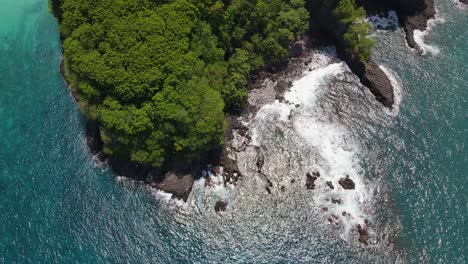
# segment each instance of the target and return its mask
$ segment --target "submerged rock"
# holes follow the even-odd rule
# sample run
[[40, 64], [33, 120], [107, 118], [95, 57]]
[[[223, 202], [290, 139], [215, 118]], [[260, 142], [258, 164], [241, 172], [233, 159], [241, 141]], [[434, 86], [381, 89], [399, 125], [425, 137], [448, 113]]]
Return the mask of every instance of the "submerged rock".
[[326, 183], [327, 185], [330, 189], [334, 189], [334, 186], [332, 182], [331, 181], [327, 181]]
[[367, 246], [368, 244], [369, 234], [366, 228], [362, 228], [360, 224], [358, 224], [357, 227], [359, 235], [359, 242], [360, 242]]
[[226, 211], [227, 207], [227, 203], [223, 201], [217, 201], [215, 204], [214, 208], [216, 212]]
[[354, 189], [355, 189], [355, 183], [349, 178], [349, 174], [348, 176], [347, 174], [345, 178], [341, 178], [339, 181], [339, 183], [343, 188], [347, 190]]

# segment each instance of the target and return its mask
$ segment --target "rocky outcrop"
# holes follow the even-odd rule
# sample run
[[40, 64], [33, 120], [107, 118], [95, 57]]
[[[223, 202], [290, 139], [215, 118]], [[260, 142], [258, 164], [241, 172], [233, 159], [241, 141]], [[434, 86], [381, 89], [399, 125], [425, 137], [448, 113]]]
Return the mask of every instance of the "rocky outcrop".
[[306, 188], [309, 189], [314, 189], [315, 187], [315, 181], [320, 177], [320, 173], [318, 172], [314, 172], [311, 174], [312, 173], [307, 173], [306, 176]]
[[[360, 0], [357, 4], [364, 6], [368, 13], [381, 12], [379, 11], [395, 10], [398, 14], [400, 22], [404, 29], [408, 45], [412, 48], [418, 49], [418, 46], [414, 39], [414, 30], [419, 30], [424, 31], [427, 27], [428, 20], [434, 18], [436, 13], [434, 2], [434, 0]], [[464, 1], [468, 0], [461, 0]]]
[[222, 212], [226, 211], [227, 207], [227, 203], [223, 201], [217, 201], [215, 204], [214, 208], [216, 212]]
[[[312, 30], [311, 34], [320, 34], [322, 38], [331, 40], [336, 47], [339, 58], [346, 62], [353, 73], [358, 76], [360, 82], [370, 90], [377, 100], [387, 107], [391, 108], [394, 103], [394, 93], [393, 88], [389, 79], [379, 66], [372, 60], [365, 62], [361, 61], [358, 55], [354, 53], [344, 39], [343, 36], [346, 31], [346, 27], [337, 21], [333, 14], [333, 8], [325, 4], [318, 4], [318, 6], [310, 6], [311, 18], [315, 26]], [[371, 0], [366, 0], [371, 4], [375, 3]], [[360, 1], [362, 6], [364, 1]], [[319, 0], [317, 3], [321, 3]]]
[[358, 56], [354, 54], [347, 49], [346, 44], [341, 40], [337, 40], [337, 50], [339, 57], [345, 61], [353, 73], [356, 74], [362, 84], [370, 90], [377, 100], [387, 107], [392, 108], [394, 101], [394, 92], [393, 87], [388, 77], [378, 65], [371, 59], [366, 62], [361, 61]]
[[345, 178], [341, 178], [339, 181], [339, 183], [344, 189], [348, 190], [355, 189], [355, 183], [350, 179], [349, 175], [345, 175], [347, 176]]
[[191, 174], [177, 174], [173, 172], [169, 172], [158, 180], [156, 180], [150, 184], [153, 187], [164, 191], [173, 194], [173, 197], [186, 201], [191, 191], [193, 185], [194, 179]]
[[[428, 20], [434, 18], [436, 14], [436, 12], [433, 0], [425, 0], [423, 1], [412, 1], [415, 2], [419, 2], [419, 4], [413, 5], [408, 9], [404, 8], [400, 19], [400, 23], [402, 23], [406, 35], [406, 39], [408, 44], [411, 48], [420, 49], [414, 39], [414, 31], [417, 30], [423, 31], [426, 30]], [[407, 2], [412, 2], [411, 0]]]
[[101, 152], [103, 148], [103, 142], [101, 138], [99, 127], [99, 122], [98, 122], [94, 120], [88, 120], [86, 124], [86, 138], [87, 144], [92, 154], [97, 154]]

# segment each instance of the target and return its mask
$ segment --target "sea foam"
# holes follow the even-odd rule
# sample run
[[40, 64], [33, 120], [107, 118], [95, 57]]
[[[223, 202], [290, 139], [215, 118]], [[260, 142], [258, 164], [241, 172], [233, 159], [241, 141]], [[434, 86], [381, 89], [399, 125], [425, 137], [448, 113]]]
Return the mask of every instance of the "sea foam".
[[[276, 122], [286, 123], [283, 127], [289, 127], [293, 130], [293, 134], [304, 144], [316, 154], [317, 158], [301, 157], [310, 162], [306, 167], [313, 168], [321, 175], [315, 182], [316, 187], [313, 191], [313, 206], [323, 217], [323, 222], [333, 224], [334, 228], [340, 228], [339, 236], [346, 240], [352, 235], [350, 231], [355, 229], [357, 225], [365, 226], [366, 219], [370, 219], [370, 215], [365, 212], [372, 198], [370, 184], [365, 182], [359, 162], [358, 154], [360, 149], [359, 143], [354, 140], [344, 125], [324, 118], [328, 113], [320, 106], [321, 98], [327, 91], [327, 86], [335, 80], [341, 78], [349, 69], [343, 62], [331, 64], [326, 55], [317, 54], [313, 56], [323, 56], [322, 64], [311, 71], [304, 72], [304, 76], [293, 83], [291, 89], [285, 93], [285, 102], [276, 101], [272, 104], [263, 106], [257, 114], [255, 124], [252, 129], [252, 137], [254, 146], [262, 146], [264, 136], [260, 127]], [[348, 175], [355, 184], [355, 189], [346, 190], [340, 186], [339, 181]], [[333, 183], [334, 189], [328, 188], [327, 181]]]
[[403, 87], [401, 81], [398, 76], [397, 73], [390, 69], [382, 65], [379, 65], [379, 66], [389, 79], [393, 89], [394, 95], [394, 103], [392, 109], [389, 109], [385, 107], [385, 110], [389, 115], [394, 116], [398, 116], [403, 96]]
[[423, 56], [424, 55], [430, 54], [435, 55], [439, 54], [440, 50], [437, 46], [429, 44], [426, 43], [426, 39], [429, 35], [432, 29], [436, 24], [445, 22], [445, 19], [442, 17], [440, 17], [438, 12], [436, 12], [436, 14], [435, 18], [431, 19], [428, 20], [427, 25], [427, 29], [423, 31], [419, 30], [414, 30], [413, 33], [414, 39], [420, 50]]

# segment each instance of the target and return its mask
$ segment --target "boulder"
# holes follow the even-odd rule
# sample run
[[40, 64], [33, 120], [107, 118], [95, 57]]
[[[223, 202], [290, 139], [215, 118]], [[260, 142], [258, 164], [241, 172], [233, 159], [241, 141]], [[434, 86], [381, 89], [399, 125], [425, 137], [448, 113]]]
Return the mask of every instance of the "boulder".
[[320, 177], [320, 173], [318, 172], [313, 172], [312, 174], [310, 173], [306, 173], [306, 188], [309, 189], [314, 189], [315, 187], [315, 181]]
[[216, 212], [226, 211], [227, 207], [227, 203], [223, 201], [217, 201], [215, 204], [214, 208]]
[[367, 246], [368, 244], [369, 234], [366, 228], [361, 227], [360, 223], [359, 225], [358, 223], [357, 227], [359, 235], [359, 242], [360, 242]]
[[284, 99], [284, 94], [289, 88], [290, 87], [288, 83], [284, 80], [279, 80], [275, 86], [274, 85], [275, 94], [276, 92], [275, 98], [276, 100], [283, 101]]
[[158, 181], [151, 183], [152, 186], [160, 190], [173, 194], [173, 197], [186, 201], [191, 191], [194, 181], [194, 177], [190, 174], [177, 174], [174, 172], [168, 172], [162, 179], [158, 179]]
[[342, 202], [343, 201], [339, 198], [332, 198], [332, 203], [335, 204], [341, 204]]
[[341, 178], [339, 181], [339, 183], [343, 188], [347, 190], [354, 189], [355, 189], [355, 183], [349, 178], [349, 174], [348, 176], [347, 174], [345, 178]]

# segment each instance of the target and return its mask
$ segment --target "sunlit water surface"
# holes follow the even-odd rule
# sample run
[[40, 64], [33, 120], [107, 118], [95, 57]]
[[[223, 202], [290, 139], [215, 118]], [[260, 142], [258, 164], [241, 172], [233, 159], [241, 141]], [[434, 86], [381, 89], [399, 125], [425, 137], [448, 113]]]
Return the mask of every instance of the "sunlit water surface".
[[[106, 168], [95, 163], [85, 144], [84, 121], [58, 71], [61, 55], [56, 22], [48, 12], [46, 0], [0, 0], [0, 190], [0, 263], [119, 263], [220, 262], [288, 262], [355, 263], [418, 262], [465, 263], [467, 258], [467, 194], [468, 92], [468, 30], [468, 12], [447, 1], [438, 1], [437, 5], [444, 22], [435, 25], [423, 41], [438, 51], [419, 56], [406, 47], [402, 30], [377, 32], [378, 46], [373, 57], [395, 78], [401, 104], [391, 111], [382, 108], [341, 62], [326, 54], [317, 54], [314, 69], [294, 84], [286, 98], [302, 107], [277, 102], [264, 106], [250, 124], [252, 142], [239, 156], [242, 171], [247, 175], [235, 186], [205, 188], [203, 180], [197, 181], [187, 203], [171, 201], [163, 194], [121, 178], [118, 182]], [[363, 224], [366, 219], [370, 221], [370, 247], [357, 242], [356, 224]], [[305, 190], [305, 175], [309, 171], [321, 171], [316, 190]], [[338, 188], [337, 180], [347, 174], [356, 182], [356, 189], [348, 192]], [[228, 201], [228, 211], [220, 215], [214, 212], [213, 205], [218, 200]], [[262, 175], [256, 172], [255, 163], [259, 152], [266, 157]], [[266, 193], [264, 173], [272, 183], [272, 194]], [[337, 224], [328, 224], [332, 214], [340, 216]], [[329, 203], [332, 197], [343, 199], [340, 205]], [[325, 181], [334, 182], [335, 190], [326, 189]], [[342, 218], [343, 210], [351, 215]]]

